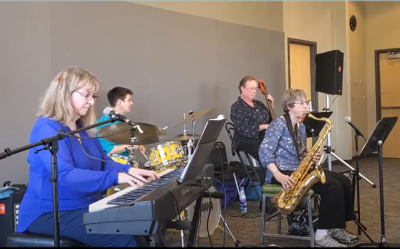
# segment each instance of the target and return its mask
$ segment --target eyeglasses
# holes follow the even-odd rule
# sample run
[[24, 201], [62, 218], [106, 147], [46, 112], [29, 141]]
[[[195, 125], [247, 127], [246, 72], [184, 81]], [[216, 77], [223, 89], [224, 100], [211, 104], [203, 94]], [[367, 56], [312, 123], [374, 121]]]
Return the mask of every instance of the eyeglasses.
[[75, 91], [78, 93], [82, 96], [86, 98], [88, 100], [94, 99], [92, 100], [96, 101], [99, 97], [99, 96], [93, 94], [83, 93], [79, 91]]
[[257, 87], [252, 87], [254, 88], [246, 88], [250, 91], [257, 91]]
[[294, 102], [295, 104], [304, 105], [308, 103], [310, 101], [306, 101], [300, 100], [302, 101], [296, 101]]

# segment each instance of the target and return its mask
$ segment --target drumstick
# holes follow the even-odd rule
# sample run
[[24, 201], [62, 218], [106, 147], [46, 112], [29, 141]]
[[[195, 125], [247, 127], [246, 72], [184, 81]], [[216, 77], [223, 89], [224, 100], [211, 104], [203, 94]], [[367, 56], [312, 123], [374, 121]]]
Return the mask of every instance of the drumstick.
[[142, 155], [149, 161], [150, 161], [146, 154], [145, 154], [141, 152]]

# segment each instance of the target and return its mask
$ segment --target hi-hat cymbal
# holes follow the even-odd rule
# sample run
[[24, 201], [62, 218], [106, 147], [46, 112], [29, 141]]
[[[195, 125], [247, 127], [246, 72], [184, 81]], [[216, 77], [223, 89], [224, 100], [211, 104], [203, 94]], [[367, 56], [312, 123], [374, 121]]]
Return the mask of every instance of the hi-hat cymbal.
[[[163, 139], [166, 134], [165, 130], [157, 126], [150, 124], [138, 122], [134, 123], [141, 129], [134, 129], [134, 127], [128, 124], [124, 123], [113, 123], [102, 128], [98, 132], [99, 136], [109, 141], [114, 143], [136, 145], [144, 145], [156, 143]], [[130, 138], [132, 137], [136, 138], [133, 140]], [[144, 132], [142, 134], [140, 130]]]
[[[184, 141], [193, 140], [193, 135], [187, 134], [185, 135], [184, 134], [171, 138], [171, 140]], [[200, 138], [200, 136], [196, 135], [194, 136], [195, 140], [199, 140]]]
[[176, 128], [182, 125], [190, 122], [202, 116], [208, 112], [213, 108], [211, 107], [209, 108], [207, 108], [199, 112], [196, 112], [190, 115], [188, 115], [188, 117], [173, 127]]

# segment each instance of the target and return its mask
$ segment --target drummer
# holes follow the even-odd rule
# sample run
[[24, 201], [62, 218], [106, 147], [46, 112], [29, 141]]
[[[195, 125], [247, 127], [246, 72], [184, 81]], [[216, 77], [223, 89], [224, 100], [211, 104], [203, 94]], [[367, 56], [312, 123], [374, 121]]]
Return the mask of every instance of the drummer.
[[[115, 87], [107, 93], [107, 96], [109, 103], [115, 112], [124, 115], [130, 112], [132, 108], [133, 104], [132, 98], [133, 92], [129, 89], [122, 87]], [[111, 142], [103, 138], [99, 138], [102, 146], [105, 152], [109, 155], [117, 155], [125, 157], [129, 157], [128, 147], [136, 147], [143, 155], [146, 151], [146, 149], [143, 145], [135, 146], [124, 144], [119, 144]], [[110, 118], [104, 115], [103, 115], [96, 121], [99, 122], [105, 121]], [[98, 130], [112, 123], [108, 123], [97, 127]], [[116, 121], [113, 123], [118, 123], [121, 121]]]

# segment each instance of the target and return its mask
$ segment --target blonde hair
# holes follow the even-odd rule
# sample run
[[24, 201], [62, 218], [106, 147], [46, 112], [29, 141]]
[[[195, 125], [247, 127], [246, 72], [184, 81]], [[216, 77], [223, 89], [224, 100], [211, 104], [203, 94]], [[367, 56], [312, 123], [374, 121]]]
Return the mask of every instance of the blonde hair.
[[[83, 69], [78, 67], [70, 67], [63, 70], [53, 79], [41, 100], [37, 114], [40, 117], [47, 117], [53, 120], [55, 120], [65, 125], [70, 122], [74, 122], [75, 111], [71, 103], [72, 93], [77, 90], [84, 88], [91, 88], [96, 93], [99, 89], [99, 83], [95, 76]], [[80, 118], [83, 126], [87, 126], [96, 123], [96, 116], [94, 112], [94, 105], [91, 105], [86, 115]], [[88, 135], [94, 136], [96, 130], [92, 129], [87, 131]]]
[[303, 97], [305, 100], [307, 96], [306, 94], [303, 90], [299, 89], [291, 89], [291, 88], [286, 90], [282, 98], [282, 107], [284, 112], [288, 112], [289, 111], [288, 107], [292, 108], [294, 106], [295, 102], [300, 101]]

